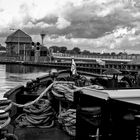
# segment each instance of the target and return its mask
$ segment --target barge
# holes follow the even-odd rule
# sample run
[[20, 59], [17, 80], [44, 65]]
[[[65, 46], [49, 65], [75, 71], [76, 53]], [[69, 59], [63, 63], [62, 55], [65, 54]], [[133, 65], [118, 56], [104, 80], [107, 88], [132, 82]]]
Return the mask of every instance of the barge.
[[112, 82], [112, 77], [108, 77], [104, 75], [78, 71], [74, 75], [71, 70], [63, 70], [61, 71], [53, 71], [48, 74], [41, 77], [38, 77], [34, 80], [30, 81], [29, 80], [25, 86], [21, 85], [10, 90], [4, 94], [4, 98], [0, 100], [0, 127], [1, 139], [32, 140], [74, 140], [78, 140], [82, 139], [89, 140], [93, 139], [97, 140], [101, 139], [102, 140], [121, 140], [128, 139], [132, 140], [136, 139], [136, 140], [140, 139], [139, 131], [140, 127], [140, 107], [139, 109], [140, 101], [139, 88], [127, 86], [126, 81], [118, 81], [116, 88]]

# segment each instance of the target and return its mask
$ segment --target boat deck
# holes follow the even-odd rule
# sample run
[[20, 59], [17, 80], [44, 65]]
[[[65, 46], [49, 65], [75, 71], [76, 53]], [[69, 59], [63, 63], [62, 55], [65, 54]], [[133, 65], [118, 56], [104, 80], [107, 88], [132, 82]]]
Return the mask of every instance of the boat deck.
[[43, 129], [39, 128], [26, 128], [28, 127], [22, 128], [16, 128], [14, 129], [14, 133], [18, 138], [18, 140], [75, 140], [75, 138], [68, 135], [61, 129], [60, 130], [59, 126], [53, 126], [55, 127]]

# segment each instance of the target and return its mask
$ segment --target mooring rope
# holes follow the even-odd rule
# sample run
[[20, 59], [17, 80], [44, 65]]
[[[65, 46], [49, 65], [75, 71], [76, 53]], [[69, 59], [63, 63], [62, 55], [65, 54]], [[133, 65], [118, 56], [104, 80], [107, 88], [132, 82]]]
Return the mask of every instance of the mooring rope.
[[[53, 95], [58, 97], [59, 98], [64, 98], [69, 101], [73, 102], [74, 98], [73, 96], [74, 92], [79, 91], [83, 89], [95, 88], [95, 85], [80, 87], [75, 86], [74, 82], [68, 81], [55, 81], [49, 85], [35, 100], [24, 104], [20, 104], [13, 102], [11, 103], [14, 105], [18, 107], [23, 107], [23, 109], [24, 113], [17, 117], [16, 122], [20, 127], [21, 127], [25, 126], [30, 127], [49, 128], [53, 126], [55, 121], [54, 120], [56, 116], [51, 106], [50, 105], [50, 101], [46, 99], [41, 99], [44, 95], [45, 94], [51, 89], [51, 91]], [[70, 109], [60, 111], [57, 117], [58, 121], [63, 127], [64, 131], [66, 131], [69, 135], [74, 136], [75, 136], [76, 126], [75, 127], [76, 121], [76, 110], [74, 109], [68, 108]], [[42, 106], [40, 106], [37, 104], [41, 102], [40, 101], [44, 102], [44, 104], [39, 104]]]
[[53, 126], [54, 124], [54, 119], [55, 113], [52, 108], [50, 104], [49, 100], [45, 99], [40, 99], [40, 100], [32, 105], [28, 106], [29, 107], [24, 107], [23, 110], [24, 113], [19, 115], [16, 119], [15, 121], [18, 126], [23, 127], [23, 126], [32, 127], [49, 128]]
[[[46, 94], [52, 87], [52, 86], [56, 84], [57, 86], [58, 84], [59, 89], [66, 91], [72, 94], [77, 91], [79, 91], [83, 89], [87, 89], [92, 88], [97, 89], [97, 87], [95, 87], [95, 85], [86, 86], [82, 87], [78, 87], [74, 85], [74, 82], [68, 81], [55, 81], [49, 85], [35, 100], [24, 104], [19, 104], [12, 101], [12, 104], [18, 107], [25, 107], [31, 105], [35, 103], [43, 97], [45, 93]], [[64, 84], [72, 85], [73, 89], [72, 89], [67, 86], [63, 85]], [[99, 85], [98, 88], [98, 89], [102, 89]], [[66, 98], [68, 95], [70, 94], [66, 94]], [[69, 99], [71, 98], [69, 97], [68, 97]]]
[[29, 102], [25, 104], [19, 104], [12, 101], [12, 104], [18, 107], [26, 107], [31, 105], [37, 102], [38, 101], [40, 101], [38, 100], [42, 98], [44, 94], [46, 94], [47, 91], [52, 87], [54, 83], [50, 84], [39, 96], [40, 97], [38, 97], [33, 101]]
[[68, 109], [60, 107], [61, 105], [61, 100], [65, 100], [69, 104], [68, 102], [73, 102], [74, 100], [74, 90], [77, 88], [73, 88], [74, 85], [62, 83], [58, 83], [54, 84], [51, 91], [54, 96], [59, 100], [60, 100], [59, 105], [59, 110], [57, 118], [58, 120], [59, 125], [63, 127], [62, 128], [67, 134], [71, 136], [75, 136], [76, 134], [76, 109], [72, 109], [68, 107]]
[[58, 84], [54, 84], [51, 91], [55, 97], [60, 98], [58, 99], [63, 99], [64, 97], [65, 100], [72, 101], [73, 103], [74, 98], [73, 93], [74, 95], [74, 91], [72, 90], [76, 89], [72, 87], [74, 86], [69, 84], [65, 84], [59, 83], [60, 84], [56, 83]]
[[70, 109], [66, 110], [65, 111], [63, 110], [58, 116], [58, 121], [62, 126], [63, 130], [67, 132], [69, 135], [74, 136], [76, 135], [76, 109]]
[[[91, 88], [98, 89], [102, 89], [102, 87], [101, 86], [93, 85], [82, 87], [76, 87], [78, 86], [62, 83], [57, 83], [52, 86], [52, 90], [51, 90], [54, 96], [57, 97], [58, 101], [59, 99], [60, 101], [59, 107], [60, 105], [61, 106], [61, 99], [62, 101], [64, 97], [64, 100], [70, 102], [68, 101], [73, 102], [74, 100], [74, 92], [79, 91], [83, 89], [87, 89]], [[64, 131], [66, 131], [69, 135], [74, 136], [76, 135], [76, 109], [69, 108], [67, 109], [63, 109], [65, 108], [60, 107], [58, 117], [58, 121], [62, 127]]]
[[7, 140], [7, 139], [18, 140], [17, 136], [14, 134], [9, 133], [8, 131], [5, 133], [2, 132], [5, 131], [6, 128], [7, 130], [7, 126], [10, 124], [11, 120], [10, 115], [10, 110], [12, 106], [11, 100], [5, 99], [7, 100], [3, 99], [1, 100], [0, 101], [0, 134], [2, 139], [6, 139]]
[[62, 83], [75, 84], [73, 82], [67, 81], [55, 81], [49, 85], [37, 98], [33, 101], [23, 104], [19, 104], [12, 101], [12, 104], [18, 107], [25, 107], [33, 104], [40, 100], [44, 95], [45, 94], [51, 89], [54, 84]]

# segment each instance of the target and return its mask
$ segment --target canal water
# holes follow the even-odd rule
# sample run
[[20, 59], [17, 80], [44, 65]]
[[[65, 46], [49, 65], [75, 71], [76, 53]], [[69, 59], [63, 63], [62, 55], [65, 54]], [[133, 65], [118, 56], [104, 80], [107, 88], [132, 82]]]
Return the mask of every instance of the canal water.
[[3, 94], [10, 89], [16, 86], [21, 85], [25, 85], [26, 82], [30, 80], [35, 79], [35, 78], [46, 74], [50, 72], [49, 71], [53, 68], [46, 67], [42, 67], [28, 66], [23, 65], [7, 64], [0, 64], [0, 98], [3, 97]]

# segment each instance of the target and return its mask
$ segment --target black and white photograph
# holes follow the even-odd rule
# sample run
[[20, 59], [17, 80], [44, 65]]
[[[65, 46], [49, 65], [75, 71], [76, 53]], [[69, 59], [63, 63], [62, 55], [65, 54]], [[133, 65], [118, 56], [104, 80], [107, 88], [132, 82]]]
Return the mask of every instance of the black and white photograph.
[[140, 140], [140, 0], [0, 0], [0, 140]]

